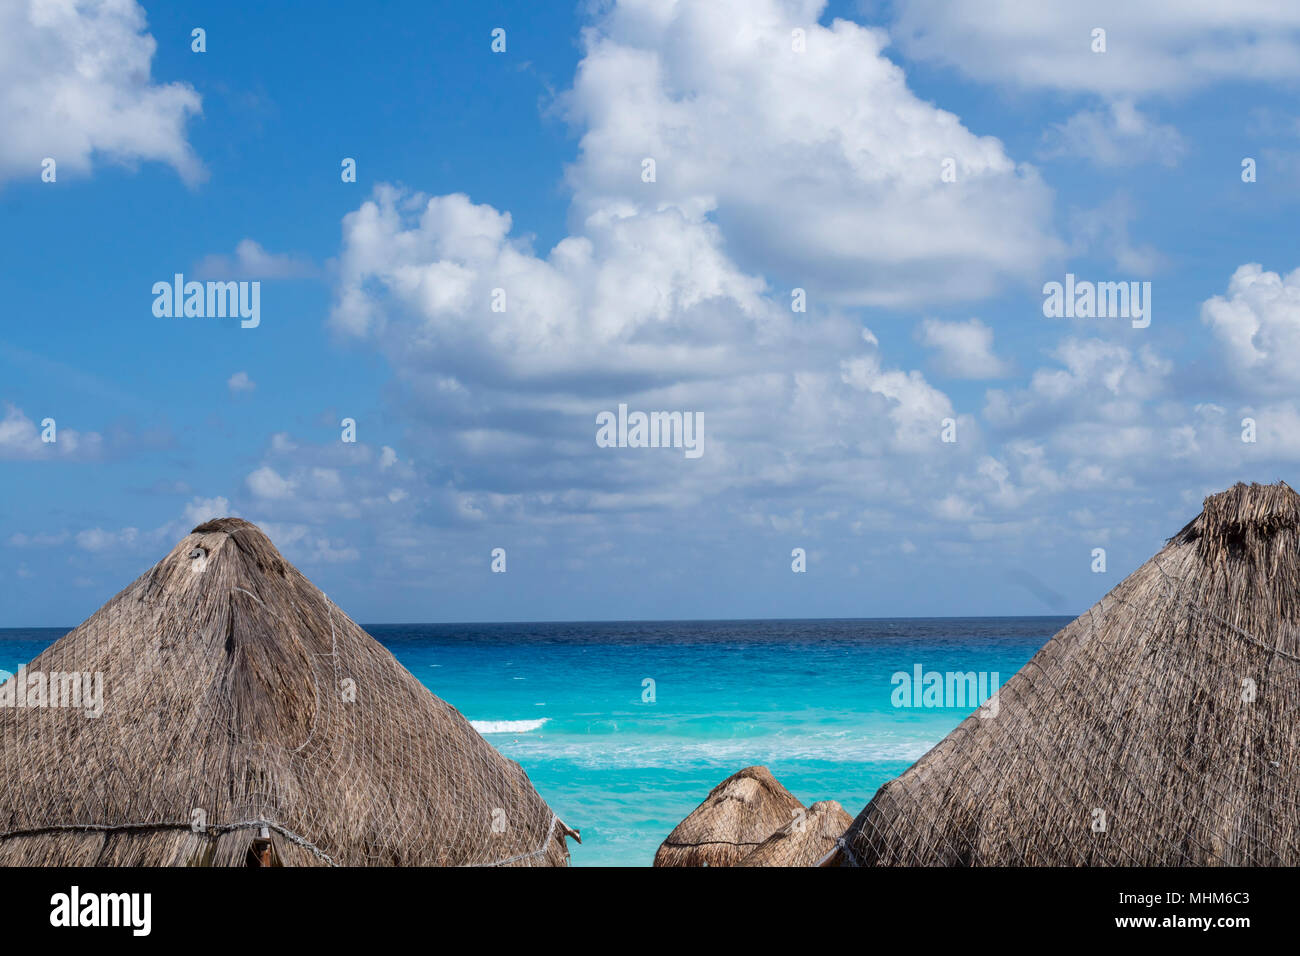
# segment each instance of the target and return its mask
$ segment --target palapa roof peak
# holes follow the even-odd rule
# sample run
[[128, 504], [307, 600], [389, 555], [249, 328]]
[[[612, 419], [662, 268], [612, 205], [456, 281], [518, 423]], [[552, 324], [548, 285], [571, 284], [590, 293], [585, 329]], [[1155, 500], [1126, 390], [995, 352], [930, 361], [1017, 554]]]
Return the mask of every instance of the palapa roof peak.
[[191, 532], [196, 534], [218, 532], [230, 533], [239, 530], [249, 529], [261, 533], [260, 529], [253, 523], [238, 517], [231, 516], [229, 517], [211, 519], [194, 528]]
[[438, 698], [287, 561], [258, 527], [230, 516], [201, 524], [155, 566], [26, 666], [29, 674], [93, 675], [102, 689], [101, 714], [49, 703], [0, 709], [0, 865], [243, 865], [250, 864], [554, 865], [567, 863], [566, 835], [577, 836], [552, 814], [521, 768], [491, 747], [454, 707]]
[[1203, 556], [1208, 560], [1224, 560], [1231, 554], [1257, 555], [1259, 549], [1277, 538], [1281, 531], [1293, 531], [1300, 526], [1300, 496], [1283, 481], [1268, 485], [1238, 483], [1224, 491], [1205, 498], [1202, 512], [1182, 529], [1171, 541], [1198, 542]]
[[674, 829], [659, 847], [654, 860], [654, 866], [731, 866], [736, 864], [779, 828], [790, 822], [795, 813], [803, 810], [802, 804], [762, 766], [751, 766], [738, 771], [713, 788], [703, 802]]
[[1274, 485], [1240, 484], [1205, 499], [1204, 509], [1156, 554], [1054, 637], [984, 705], [899, 777], [882, 787], [844, 835], [834, 862], [864, 865], [1300, 865], [1300, 623], [1300, 497], [1282, 481]]
[[772, 834], [736, 865], [744, 867], [809, 867], [817, 865], [835, 846], [837, 841], [853, 820], [837, 801], [825, 800], [812, 803], [805, 813], [800, 814]]

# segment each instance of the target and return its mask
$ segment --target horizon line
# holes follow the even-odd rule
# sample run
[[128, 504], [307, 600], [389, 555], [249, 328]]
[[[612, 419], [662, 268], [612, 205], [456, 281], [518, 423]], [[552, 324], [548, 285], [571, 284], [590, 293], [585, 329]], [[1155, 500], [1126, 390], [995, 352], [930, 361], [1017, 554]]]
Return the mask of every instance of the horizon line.
[[[356, 623], [364, 629], [371, 627], [434, 626], [474, 626], [512, 624], [617, 624], [724, 623], [863, 621], [917, 621], [1061, 618], [1074, 619], [1080, 615], [1056, 614], [952, 615], [892, 615], [861, 617], [764, 617], [666, 618], [662, 619], [642, 618], [608, 619], [517, 619], [490, 621], [401, 621]], [[63, 630], [70, 632], [80, 625], [69, 627], [61, 625], [0, 625], [0, 632], [12, 630]]]

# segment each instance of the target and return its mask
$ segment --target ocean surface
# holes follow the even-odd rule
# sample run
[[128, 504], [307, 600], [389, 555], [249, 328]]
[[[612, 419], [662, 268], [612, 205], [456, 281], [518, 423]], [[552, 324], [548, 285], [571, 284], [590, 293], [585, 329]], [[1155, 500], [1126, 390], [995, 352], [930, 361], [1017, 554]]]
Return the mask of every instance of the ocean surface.
[[[365, 628], [435, 693], [456, 706], [491, 743], [521, 764], [551, 807], [582, 834], [582, 845], [572, 847], [573, 865], [649, 865], [660, 842], [721, 780], [747, 765], [763, 764], [804, 803], [835, 798], [855, 817], [879, 786], [904, 770], [970, 713], [974, 706], [898, 707], [894, 674], [923, 671], [984, 673], [996, 687], [1022, 666], [1069, 617], [371, 625]], [[0, 629], [0, 668], [12, 672], [63, 634], [66, 629]]]

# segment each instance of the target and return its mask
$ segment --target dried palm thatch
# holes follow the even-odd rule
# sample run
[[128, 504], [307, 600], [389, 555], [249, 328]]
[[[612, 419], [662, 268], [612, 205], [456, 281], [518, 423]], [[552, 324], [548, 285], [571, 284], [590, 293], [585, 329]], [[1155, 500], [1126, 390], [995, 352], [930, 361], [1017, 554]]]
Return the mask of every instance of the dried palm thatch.
[[1280, 482], [1269, 486], [1239, 484], [1205, 500], [1203, 512], [1091, 609], [1052, 638], [992, 699], [901, 776], [882, 787], [845, 834], [831, 863], [870, 865], [1298, 865], [1300, 854], [1300, 495]]
[[[455, 708], [436, 697], [283, 558], [258, 527], [229, 517], [204, 524], [88, 620], [47, 649], [0, 690], [11, 705], [0, 708], [0, 865], [565, 865], [567, 829], [534, 790], [523, 770], [486, 743]], [[102, 714], [70, 705], [69, 688], [88, 686], [55, 675], [102, 675]]]
[[835, 848], [837, 841], [853, 820], [837, 801], [813, 802], [804, 815], [796, 817], [772, 834], [736, 865], [746, 867], [810, 867], [816, 865]]
[[705, 800], [672, 831], [658, 849], [654, 861], [655, 867], [734, 866], [776, 830], [791, 820], [795, 813], [803, 811], [801, 803], [775, 779], [766, 767], [754, 766], [742, 769], [714, 787]]

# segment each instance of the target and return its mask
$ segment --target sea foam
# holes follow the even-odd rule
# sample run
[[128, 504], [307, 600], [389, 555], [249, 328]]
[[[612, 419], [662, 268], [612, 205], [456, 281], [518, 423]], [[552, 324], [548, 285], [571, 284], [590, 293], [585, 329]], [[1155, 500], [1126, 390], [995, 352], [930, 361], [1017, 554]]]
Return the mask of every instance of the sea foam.
[[523, 733], [540, 729], [550, 718], [539, 718], [541, 719], [517, 720], [501, 720], [497, 721], [475, 720], [470, 721], [472, 727], [481, 734], [508, 733]]

